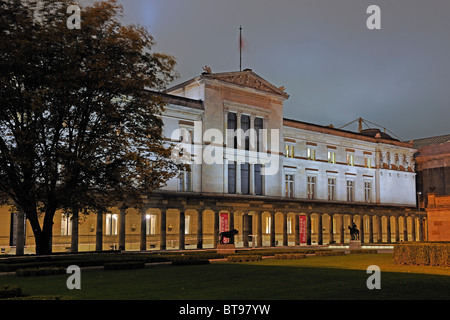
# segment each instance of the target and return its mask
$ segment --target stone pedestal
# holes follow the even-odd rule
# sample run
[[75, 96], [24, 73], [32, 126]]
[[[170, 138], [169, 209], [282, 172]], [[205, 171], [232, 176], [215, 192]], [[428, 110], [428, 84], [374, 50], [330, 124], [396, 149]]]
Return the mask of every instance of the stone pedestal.
[[349, 244], [349, 249], [352, 250], [357, 249], [361, 249], [361, 241], [357, 240], [351, 240]]
[[217, 253], [235, 253], [235, 244], [217, 244]]

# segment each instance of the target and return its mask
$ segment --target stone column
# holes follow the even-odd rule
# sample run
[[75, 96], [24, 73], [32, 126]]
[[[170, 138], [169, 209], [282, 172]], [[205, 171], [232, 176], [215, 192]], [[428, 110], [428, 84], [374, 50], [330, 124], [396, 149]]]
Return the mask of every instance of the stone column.
[[391, 230], [390, 215], [385, 216], [387, 217], [386, 221], [387, 221], [386, 227], [387, 237], [387, 243], [391, 243]]
[[180, 209], [179, 212], [179, 250], [185, 250], [185, 213], [184, 209]]
[[334, 242], [334, 235], [333, 231], [334, 227], [334, 223], [333, 218], [334, 218], [334, 214], [328, 214], [329, 216], [329, 240], [328, 242], [329, 244]]
[[[229, 212], [229, 222], [230, 230], [234, 229], [235, 228], [234, 225], [234, 212]], [[235, 243], [234, 238], [235, 237], [232, 237], [229, 242], [230, 244], [234, 244]]]
[[374, 242], [373, 239], [373, 216], [371, 215], [368, 216], [369, 222], [369, 243], [373, 243]]
[[96, 251], [102, 251], [103, 249], [103, 212], [99, 211], [97, 211], [96, 216]]
[[306, 225], [307, 241], [307, 245], [311, 245], [312, 241], [311, 240], [311, 213], [306, 213]]
[[416, 236], [416, 219], [415, 215], [412, 215], [411, 220], [412, 228], [411, 232], [412, 236], [412, 241], [417, 241]]
[[119, 250], [124, 251], [125, 251], [126, 239], [126, 213], [127, 207], [123, 206], [120, 208], [119, 221]]
[[248, 222], [249, 217], [248, 213], [243, 213], [242, 217], [243, 235], [243, 246], [244, 248], [248, 248], [249, 246], [249, 220]]
[[197, 249], [202, 249], [203, 247], [203, 211], [201, 210], [197, 210]]
[[276, 247], [275, 232], [275, 212], [271, 212], [271, 219], [270, 236], [270, 246], [274, 247], [275, 245]]
[[323, 223], [322, 218], [323, 220], [323, 215], [322, 213], [318, 213], [317, 215], [318, 219], [318, 245], [322, 245], [323, 243], [323, 230], [322, 232], [323, 227]]
[[406, 214], [403, 218], [403, 229], [404, 239], [403, 239], [406, 243], [408, 240], [408, 235], [407, 222], [407, 218]]
[[140, 229], [140, 250], [143, 251], [147, 250], [147, 225], [146, 210], [144, 209], [141, 210]]
[[79, 221], [78, 223], [79, 218], [79, 214], [78, 210], [73, 211], [73, 212], [71, 217], [67, 217], [72, 219], [72, 228], [71, 241], [71, 245], [70, 252], [75, 253], [79, 252], [78, 251], [79, 237]]
[[160, 211], [161, 211], [160, 216], [160, 250], [166, 250], [166, 210], [167, 212], [166, 208], [161, 208]]
[[287, 224], [287, 213], [283, 213], [283, 246], [288, 246], [288, 241]]
[[380, 216], [378, 215], [376, 215], [377, 227], [377, 241], [378, 243], [382, 243], [383, 242], [382, 225], [382, 220]]
[[257, 247], [262, 247], [262, 212], [258, 212], [257, 215]]
[[395, 241], [398, 242], [400, 241], [399, 223], [399, 217], [397, 214], [395, 217]]
[[220, 216], [218, 211], [216, 210], [214, 210], [214, 233], [213, 238], [214, 243], [213, 247], [216, 248], [219, 240], [220, 224]]
[[340, 214], [340, 243], [343, 244], [345, 243], [344, 222], [344, 214]]
[[299, 224], [299, 214], [296, 213], [295, 215], [294, 222], [294, 231], [295, 245], [300, 245]]
[[364, 243], [364, 231], [365, 233], [364, 226], [364, 215], [361, 214], [360, 217], [360, 242], [363, 243]]

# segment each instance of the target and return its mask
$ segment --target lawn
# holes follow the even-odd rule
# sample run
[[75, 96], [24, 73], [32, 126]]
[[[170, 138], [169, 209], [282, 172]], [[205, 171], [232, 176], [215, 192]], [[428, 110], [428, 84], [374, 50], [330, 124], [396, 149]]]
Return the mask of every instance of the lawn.
[[[309, 256], [305, 259], [289, 260], [265, 259], [259, 262], [243, 263], [214, 262], [208, 265], [176, 266], [164, 265], [135, 270], [114, 271], [96, 270], [81, 270], [81, 290], [69, 290], [66, 286], [66, 281], [69, 275], [60, 275], [28, 278], [12, 276], [0, 276], [0, 284], [14, 284], [19, 286], [25, 295], [58, 295], [77, 300], [99, 300], [119, 299], [138, 300], [143, 299], [160, 300], [267, 300], [330, 299], [334, 300], [359, 299], [446, 299], [450, 299], [450, 268], [422, 266], [400, 266], [392, 263], [392, 254], [375, 254], [371, 255], [352, 255], [323, 257]], [[381, 290], [369, 290], [366, 285], [367, 278], [371, 275], [366, 272], [368, 265], [378, 265], [381, 271]]]

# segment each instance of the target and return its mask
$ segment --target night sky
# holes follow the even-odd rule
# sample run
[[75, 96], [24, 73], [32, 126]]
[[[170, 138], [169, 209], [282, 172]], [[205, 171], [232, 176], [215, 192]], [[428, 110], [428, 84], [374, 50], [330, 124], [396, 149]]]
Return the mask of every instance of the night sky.
[[[124, 23], [144, 25], [154, 37], [157, 43], [154, 49], [174, 56], [178, 64], [176, 68], [180, 75], [173, 85], [200, 75], [203, 66], [207, 65], [215, 72], [239, 71], [239, 28], [241, 24], [245, 47], [242, 53], [242, 68], [249, 68], [276, 86], [284, 86], [290, 97], [284, 104], [284, 117], [324, 125], [332, 124], [336, 127], [340, 127], [360, 117], [385, 127], [403, 140], [450, 134], [450, 0], [388, 0], [384, 1], [346, 0], [163, 0], [118, 0], [124, 7]], [[369, 5], [378, 5], [381, 9], [381, 30], [369, 30], [365, 24], [370, 15], [366, 11]], [[356, 124], [344, 129], [357, 130]]]

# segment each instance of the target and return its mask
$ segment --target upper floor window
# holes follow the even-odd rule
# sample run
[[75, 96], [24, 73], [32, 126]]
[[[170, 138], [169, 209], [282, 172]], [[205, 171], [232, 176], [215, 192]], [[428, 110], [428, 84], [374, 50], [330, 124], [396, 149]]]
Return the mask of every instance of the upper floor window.
[[354, 201], [354, 185], [355, 181], [353, 180], [347, 180], [347, 201], [351, 202]]
[[234, 134], [233, 135], [233, 144], [232, 148], [237, 148], [237, 139], [235, 130], [237, 129], [237, 114], [233, 112], [229, 112], [227, 116], [227, 129], [229, 130], [233, 130]]
[[262, 135], [263, 123], [263, 119], [258, 117], [257, 116], [254, 120], [254, 127], [256, 135], [256, 151], [259, 152], [261, 151]]
[[315, 147], [311, 146], [307, 146], [307, 159], [310, 160], [316, 160], [316, 151]]
[[294, 175], [292, 174], [286, 174], [285, 177], [285, 188], [286, 194], [285, 194], [287, 198], [293, 198], [294, 196]]
[[336, 162], [336, 151], [333, 149], [329, 149], [328, 152], [328, 163], [331, 163], [335, 164]]
[[244, 134], [244, 149], [246, 150], [250, 150], [250, 142], [249, 131], [248, 131], [250, 128], [250, 117], [247, 115], [242, 115], [241, 118], [241, 128]]
[[315, 199], [316, 195], [316, 176], [307, 176], [307, 198], [310, 199]]
[[352, 166], [354, 166], [354, 153], [352, 152], [347, 152], [347, 165]]
[[365, 183], [364, 181], [364, 186], [365, 202], [371, 202], [372, 200], [372, 183], [368, 181], [366, 181]]
[[365, 157], [365, 167], [368, 168], [372, 168], [372, 160], [371, 156], [367, 155]]
[[192, 177], [191, 166], [190, 166], [184, 170], [184, 171], [180, 173], [179, 182], [179, 191], [192, 191]]
[[295, 152], [294, 145], [290, 144], [286, 144], [285, 147], [285, 157], [294, 158], [295, 154]]
[[336, 178], [328, 178], [328, 200], [336, 200]]

